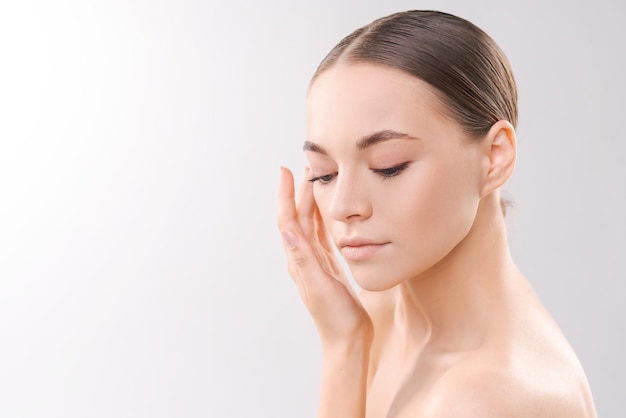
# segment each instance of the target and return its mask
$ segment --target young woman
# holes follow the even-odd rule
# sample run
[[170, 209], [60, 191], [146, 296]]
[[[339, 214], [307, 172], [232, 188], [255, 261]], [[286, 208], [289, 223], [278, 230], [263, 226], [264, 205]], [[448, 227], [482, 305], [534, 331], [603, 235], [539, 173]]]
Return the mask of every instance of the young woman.
[[[307, 131], [304, 149], [309, 162], [296, 204], [292, 174], [281, 168], [278, 226], [281, 231], [290, 272], [317, 327], [323, 347], [323, 367], [319, 417], [477, 417], [595, 417], [595, 411], [588, 384], [575, 353], [512, 260], [507, 243], [500, 189], [512, 173], [516, 157], [517, 92], [511, 69], [502, 51], [484, 32], [466, 20], [438, 11], [408, 11], [379, 19], [344, 38], [321, 63], [310, 84], [307, 99]], [[333, 244], [343, 256], [362, 292], [357, 296], [351, 288], [334, 253]]]

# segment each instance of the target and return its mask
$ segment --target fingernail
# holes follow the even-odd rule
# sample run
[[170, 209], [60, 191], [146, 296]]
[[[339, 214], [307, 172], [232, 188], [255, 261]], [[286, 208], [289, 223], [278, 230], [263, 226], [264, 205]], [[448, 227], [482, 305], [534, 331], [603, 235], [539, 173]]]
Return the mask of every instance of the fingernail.
[[296, 248], [298, 240], [297, 236], [292, 232], [287, 230], [281, 232], [283, 238], [287, 245], [289, 249], [293, 249]]

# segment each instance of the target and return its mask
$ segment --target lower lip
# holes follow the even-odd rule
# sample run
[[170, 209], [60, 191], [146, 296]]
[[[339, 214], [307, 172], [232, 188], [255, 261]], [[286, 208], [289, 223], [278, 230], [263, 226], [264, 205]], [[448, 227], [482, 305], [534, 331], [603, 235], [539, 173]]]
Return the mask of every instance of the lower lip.
[[341, 252], [343, 256], [346, 260], [355, 261], [362, 261], [372, 257], [380, 250], [387, 245], [386, 243], [384, 244], [372, 244], [357, 246], [345, 246], [341, 248]]

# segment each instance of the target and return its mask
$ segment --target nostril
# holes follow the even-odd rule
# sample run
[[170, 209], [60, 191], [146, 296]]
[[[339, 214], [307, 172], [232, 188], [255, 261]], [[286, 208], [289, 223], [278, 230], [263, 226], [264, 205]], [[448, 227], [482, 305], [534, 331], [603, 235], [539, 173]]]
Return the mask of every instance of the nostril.
[[341, 196], [340, 198], [336, 198], [333, 202], [330, 209], [330, 215], [336, 220], [344, 222], [368, 218], [372, 212], [371, 205], [368, 199], [363, 196], [355, 196], [353, 192], [350, 196]]

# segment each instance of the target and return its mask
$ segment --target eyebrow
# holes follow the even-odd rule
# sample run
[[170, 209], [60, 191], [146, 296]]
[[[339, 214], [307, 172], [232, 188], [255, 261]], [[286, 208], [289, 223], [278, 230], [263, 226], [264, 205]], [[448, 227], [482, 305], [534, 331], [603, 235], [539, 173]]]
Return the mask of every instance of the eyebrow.
[[[408, 134], [392, 130], [381, 130], [363, 137], [358, 140], [356, 146], [359, 151], [366, 149], [379, 143], [394, 139], [402, 139], [415, 140], [419, 139]], [[328, 155], [328, 152], [321, 146], [310, 141], [304, 141], [303, 150], [319, 153], [324, 155]]]

